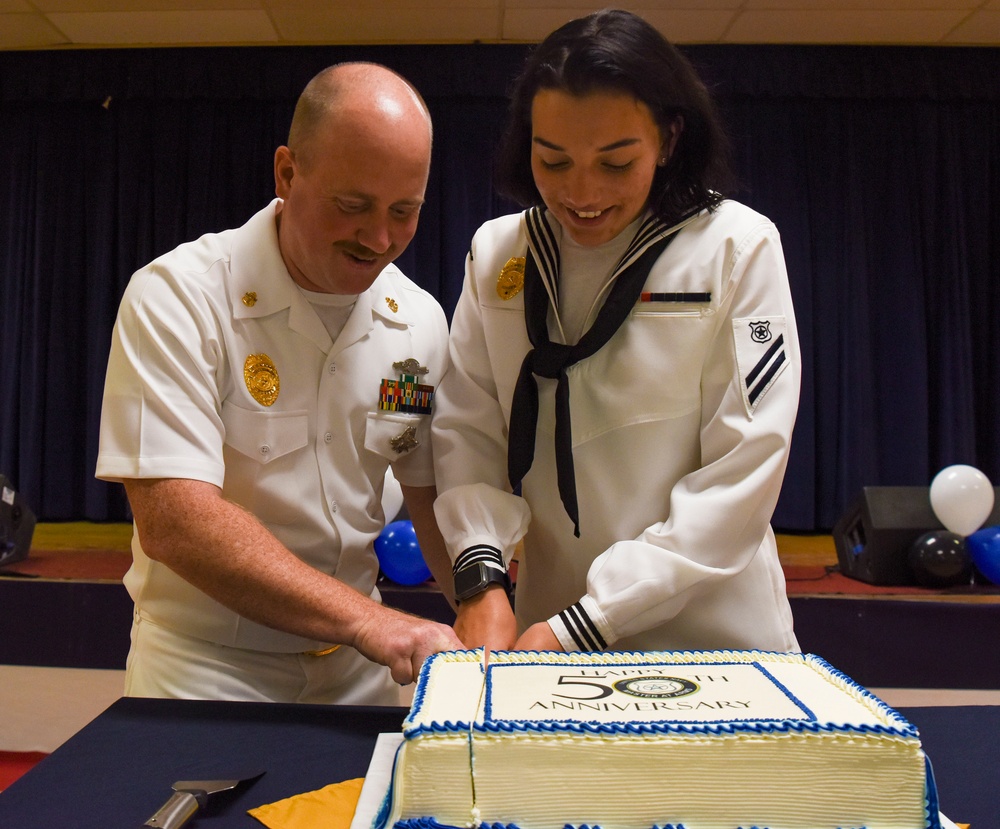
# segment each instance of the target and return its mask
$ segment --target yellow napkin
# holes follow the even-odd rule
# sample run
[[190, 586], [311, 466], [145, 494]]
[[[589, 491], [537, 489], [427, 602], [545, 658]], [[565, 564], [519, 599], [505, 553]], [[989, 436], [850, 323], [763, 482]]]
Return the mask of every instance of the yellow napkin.
[[360, 795], [364, 778], [357, 778], [339, 783], [331, 784], [321, 789], [294, 796], [249, 810], [248, 813], [270, 829], [314, 829], [319, 826], [328, 829], [349, 829]]

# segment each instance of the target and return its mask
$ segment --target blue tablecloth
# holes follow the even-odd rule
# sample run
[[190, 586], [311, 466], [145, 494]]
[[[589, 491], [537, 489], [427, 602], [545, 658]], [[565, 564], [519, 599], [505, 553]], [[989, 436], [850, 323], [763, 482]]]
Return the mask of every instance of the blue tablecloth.
[[[366, 774], [377, 733], [399, 731], [406, 709], [133, 699], [120, 700], [0, 795], [0, 827], [10, 829], [112, 829], [141, 826], [171, 794], [171, 784], [178, 780], [245, 777], [263, 769], [266, 773], [248, 788], [216, 796], [190, 823], [191, 829], [261, 829], [261, 824], [247, 814], [249, 808]], [[973, 829], [993, 829], [1000, 815], [1000, 765], [995, 756], [1000, 727], [1000, 706], [900, 709], [919, 728], [937, 777], [942, 810], [952, 821], [972, 823]]]

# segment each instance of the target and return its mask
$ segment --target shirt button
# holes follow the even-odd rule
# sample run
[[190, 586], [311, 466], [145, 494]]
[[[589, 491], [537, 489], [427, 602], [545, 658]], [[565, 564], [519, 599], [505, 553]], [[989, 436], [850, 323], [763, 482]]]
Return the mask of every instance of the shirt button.
[[333, 438], [333, 437], [332, 433], [328, 432], [324, 434], [324, 441], [328, 444], [332, 442]]
[[330, 374], [332, 374], [336, 373], [337, 369], [336, 363], [335, 362], [331, 362], [328, 367], [328, 370]]
[[337, 513], [339, 509], [339, 505], [336, 500], [332, 500], [330, 504], [330, 508], [332, 513]]
[[267, 456], [271, 450], [271, 446], [264, 444], [259, 447], [259, 451], [262, 456]]

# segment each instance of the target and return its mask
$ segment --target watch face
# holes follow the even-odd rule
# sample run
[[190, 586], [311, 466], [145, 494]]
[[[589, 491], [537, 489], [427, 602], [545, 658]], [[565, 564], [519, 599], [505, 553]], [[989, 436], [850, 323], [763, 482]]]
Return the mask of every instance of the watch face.
[[460, 601], [474, 596], [486, 589], [492, 583], [503, 584], [506, 589], [507, 575], [501, 571], [479, 562], [459, 570], [454, 577], [456, 599]]
[[478, 563], [462, 569], [455, 576], [455, 590], [457, 599], [466, 599], [482, 591], [488, 584], [485, 578], [485, 565]]

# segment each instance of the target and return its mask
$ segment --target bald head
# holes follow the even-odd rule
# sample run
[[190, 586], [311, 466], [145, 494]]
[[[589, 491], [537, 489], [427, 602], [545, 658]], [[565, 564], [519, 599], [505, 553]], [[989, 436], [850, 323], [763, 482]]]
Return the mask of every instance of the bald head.
[[324, 130], [353, 131], [360, 129], [382, 131], [387, 139], [399, 131], [425, 130], [430, 146], [431, 120], [425, 103], [414, 87], [398, 74], [380, 64], [357, 62], [334, 65], [320, 72], [307, 85], [298, 99], [289, 132], [288, 147], [295, 155], [300, 165], [311, 164], [317, 136]]
[[295, 111], [287, 145], [276, 148], [274, 160], [275, 192], [279, 199], [275, 214], [280, 252], [293, 281], [308, 291], [358, 295], [369, 288], [383, 268], [401, 254], [414, 236], [429, 177], [432, 136], [427, 106], [410, 84], [386, 67], [368, 63], [339, 64], [320, 73], [305, 87]]

